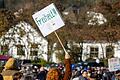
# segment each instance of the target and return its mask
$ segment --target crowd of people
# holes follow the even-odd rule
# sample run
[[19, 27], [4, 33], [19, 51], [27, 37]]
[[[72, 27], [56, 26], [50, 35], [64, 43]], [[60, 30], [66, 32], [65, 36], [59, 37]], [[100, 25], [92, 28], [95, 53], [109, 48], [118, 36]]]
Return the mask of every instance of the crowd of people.
[[70, 56], [69, 54], [65, 54], [65, 58], [64, 62], [65, 66], [64, 65], [65, 69], [64, 74], [62, 74], [60, 69], [56, 68], [49, 68], [49, 70], [44, 69], [44, 68], [43, 66], [39, 68], [38, 67], [34, 67], [33, 69], [29, 67], [22, 67], [20, 71], [18, 68], [17, 63], [15, 59], [14, 58], [10, 58], [6, 63], [4, 66], [4, 68], [1, 73], [0, 76], [0, 80], [70, 80], [72, 72], [71, 67], [71, 63]]
[[27, 67], [26, 66], [21, 68], [20, 70], [17, 69], [17, 65], [14, 63], [16, 63], [14, 58], [10, 58], [6, 63], [2, 72], [0, 75], [0, 80], [120, 80], [120, 73], [119, 69], [118, 71], [111, 72], [107, 69], [109, 68], [103, 67], [88, 67], [90, 66], [82, 67], [76, 67], [73, 69], [72, 70], [70, 56], [69, 54], [65, 54], [65, 58], [64, 63], [65, 65], [61, 67], [55, 67], [47, 68], [43, 66], [37, 67], [39, 66], [34, 66], [33, 68]]
[[72, 80], [120, 80], [120, 71], [118, 71], [120, 70], [111, 72], [107, 69], [109, 68], [103, 67], [90, 67], [86, 68], [81, 68], [83, 69], [77, 68], [72, 71]]

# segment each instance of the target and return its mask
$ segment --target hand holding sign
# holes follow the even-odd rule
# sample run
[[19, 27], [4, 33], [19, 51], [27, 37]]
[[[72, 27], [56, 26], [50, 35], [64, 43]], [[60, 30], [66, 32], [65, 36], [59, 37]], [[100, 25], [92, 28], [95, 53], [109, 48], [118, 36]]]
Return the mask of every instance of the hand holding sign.
[[39, 11], [31, 16], [33, 17], [33, 18], [35, 22], [40, 30], [44, 37], [48, 35], [58, 29], [65, 25], [58, 11], [53, 3], [51, 4], [40, 11]]
[[62, 47], [65, 52], [65, 54], [68, 54], [63, 45], [60, 39], [55, 31], [56, 30], [60, 28], [65, 25], [58, 11], [53, 3], [51, 4], [40, 11], [39, 11], [31, 16], [33, 17], [33, 18], [35, 22], [40, 30], [44, 37], [48, 35], [53, 32], [54, 32], [60, 43]]

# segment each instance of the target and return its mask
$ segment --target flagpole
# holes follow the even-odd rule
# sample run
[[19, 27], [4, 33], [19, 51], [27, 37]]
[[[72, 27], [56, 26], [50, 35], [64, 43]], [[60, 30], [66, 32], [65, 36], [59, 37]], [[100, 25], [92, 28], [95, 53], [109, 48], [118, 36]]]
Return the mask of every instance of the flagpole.
[[55, 30], [54, 32], [55, 34], [62, 47], [66, 55], [67, 54], [68, 54], [66, 50], [61, 41], [57, 33], [56, 32]]

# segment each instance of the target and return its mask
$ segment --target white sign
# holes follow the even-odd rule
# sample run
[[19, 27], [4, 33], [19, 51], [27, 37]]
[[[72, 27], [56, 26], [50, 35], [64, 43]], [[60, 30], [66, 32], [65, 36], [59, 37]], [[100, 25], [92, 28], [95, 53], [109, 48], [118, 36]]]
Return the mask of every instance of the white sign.
[[35, 22], [39, 28], [44, 37], [56, 30], [65, 25], [58, 11], [53, 3], [43, 9], [32, 15], [33, 18]]
[[100, 60], [98, 59], [96, 59], [96, 63], [100, 63]]
[[109, 69], [109, 71], [115, 71], [120, 70], [120, 59], [118, 58], [110, 58], [112, 59], [108, 59]]

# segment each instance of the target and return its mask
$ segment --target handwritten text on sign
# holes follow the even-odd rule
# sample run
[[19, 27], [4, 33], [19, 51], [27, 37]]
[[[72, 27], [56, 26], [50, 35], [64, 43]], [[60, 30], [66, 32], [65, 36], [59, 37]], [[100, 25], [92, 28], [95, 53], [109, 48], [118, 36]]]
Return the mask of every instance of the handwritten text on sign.
[[56, 30], [65, 25], [58, 11], [53, 3], [51, 4], [40, 11], [39, 11], [31, 16], [33, 17], [33, 18], [35, 22], [39, 28], [44, 37]]

